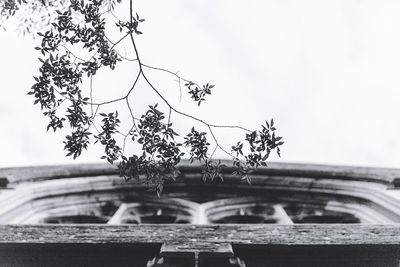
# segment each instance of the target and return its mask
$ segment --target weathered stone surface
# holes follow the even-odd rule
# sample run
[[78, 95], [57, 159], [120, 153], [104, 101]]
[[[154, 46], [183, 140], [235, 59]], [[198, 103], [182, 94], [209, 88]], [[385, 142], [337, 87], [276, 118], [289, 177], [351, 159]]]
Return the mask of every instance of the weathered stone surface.
[[[232, 176], [230, 167], [224, 170], [225, 183], [202, 183], [200, 167], [182, 164], [182, 175], [177, 182], [166, 186], [165, 194], [181, 197], [182, 192], [195, 194], [203, 192], [222, 196], [223, 200], [208, 200], [201, 205], [193, 202], [194, 208], [198, 206], [220, 215], [225, 205], [238, 204], [239, 216], [243, 203], [264, 203], [275, 199], [278, 203], [273, 207], [279, 218], [278, 223], [288, 225], [255, 224], [195, 225], [169, 224], [147, 225], [52, 225], [0, 225], [0, 266], [143, 266], [152, 259], [160, 259], [165, 266], [245, 266], [282, 266], [319, 266], [349, 267], [354, 266], [372, 267], [379, 266], [397, 266], [400, 253], [400, 224], [379, 225], [341, 224], [295, 224], [279, 205], [279, 201], [314, 203], [321, 203], [331, 210], [355, 214], [365, 221], [382, 216], [378, 223], [400, 221], [400, 196], [398, 190], [387, 190], [399, 185], [400, 170], [388, 169], [286, 164], [270, 164], [269, 168], [261, 168], [252, 173], [252, 185], [245, 184], [238, 177]], [[126, 183], [110, 165], [97, 164], [0, 169], [0, 180], [6, 181], [0, 188], [0, 212], [4, 223], [17, 222], [33, 223], [36, 219], [64, 212], [74, 208], [82, 210], [102, 207], [107, 202], [124, 203], [124, 195], [134, 189], [137, 198], [147, 189], [133, 182]], [[122, 223], [121, 214], [110, 215], [113, 222]], [[27, 218], [18, 218], [21, 213]], [[248, 200], [243, 202], [242, 195]], [[194, 220], [198, 223], [206, 220]]]
[[114, 225], [1, 225], [0, 230], [0, 263], [8, 263], [3, 266], [24, 266], [30, 262], [34, 261], [31, 266], [72, 266], [112, 266], [114, 256], [117, 266], [145, 266], [144, 262], [159, 254], [166, 262], [175, 264], [166, 266], [230, 266], [231, 260], [238, 256], [247, 264], [231, 266], [331, 266], [337, 267], [364, 266], [372, 267], [379, 266], [397, 266], [400, 250], [400, 229], [398, 225], [223, 225]]
[[44, 243], [79, 243], [96, 244], [113, 243], [136, 244], [144, 243], [149, 244], [156, 243], [177, 244], [190, 246], [194, 243], [201, 243], [202, 246], [228, 243], [233, 244], [272, 245], [299, 245], [303, 246], [312, 245], [391, 245], [400, 248], [400, 225], [363, 225], [355, 224], [343, 225], [329, 224], [325, 225], [317, 224], [295, 225], [267, 225], [262, 225], [142, 225], [14, 225], [0, 225], [0, 244], [25, 243], [39, 244]]
[[[310, 178], [323, 179], [333, 178], [347, 180], [352, 180], [376, 182], [386, 184], [391, 184], [396, 178], [400, 178], [400, 169], [341, 166], [328, 165], [306, 164], [282, 163], [269, 163], [268, 167], [260, 167], [252, 174], [255, 176], [259, 175], [278, 176], [306, 177]], [[0, 169], [0, 177], [6, 178], [12, 183], [16, 183], [26, 181], [30, 181], [85, 176], [106, 175], [117, 174], [117, 169], [108, 164], [76, 164], [72, 165], [62, 165], [31, 167], [5, 168]], [[188, 161], [183, 161], [180, 165], [181, 170], [187, 173], [195, 172], [199, 173], [199, 164], [188, 165]], [[232, 173], [231, 161], [222, 161], [228, 166], [222, 170], [226, 173]]]

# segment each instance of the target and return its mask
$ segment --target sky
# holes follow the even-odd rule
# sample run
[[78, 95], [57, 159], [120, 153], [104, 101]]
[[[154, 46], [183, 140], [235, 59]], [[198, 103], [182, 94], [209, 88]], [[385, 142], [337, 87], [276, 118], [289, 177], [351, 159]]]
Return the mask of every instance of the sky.
[[[175, 77], [152, 71], [148, 73], [151, 79], [177, 108], [212, 123], [240, 125], [254, 129], [267, 120], [274, 119], [280, 136], [285, 137], [281, 158], [272, 156], [271, 161], [367, 166], [400, 167], [400, 105], [400, 2], [392, 0], [302, 0], [254, 0], [250, 1], [224, 0], [169, 1], [144, 0], [135, 2], [135, 10], [147, 21], [140, 27], [144, 34], [136, 38], [142, 62], [150, 65], [166, 68], [196, 82], [216, 84], [211, 97], [199, 107], [190, 102], [184, 89], [182, 99]], [[0, 33], [0, 149], [0, 167], [68, 163], [99, 162], [102, 150], [96, 145], [75, 161], [66, 157], [63, 148], [64, 133], [46, 132], [47, 121], [41, 114], [39, 106], [32, 106], [33, 98], [26, 94], [33, 83], [33, 76], [38, 74], [38, 53], [33, 49], [40, 42], [9, 29]], [[123, 63], [113, 72], [103, 72], [94, 80], [96, 100], [109, 99], [124, 93], [135, 76], [135, 63]], [[131, 101], [139, 115], [146, 105], [162, 102], [140, 82], [138, 88], [132, 96]], [[217, 136], [227, 148], [243, 138], [243, 131], [217, 130]], [[183, 129], [189, 128], [194, 123], [173, 113], [173, 124]], [[122, 4], [115, 12], [122, 18], [128, 16], [128, 9]], [[119, 52], [130, 54], [131, 48], [128, 43], [122, 43]], [[119, 37], [115, 31], [109, 34], [114, 41]]]

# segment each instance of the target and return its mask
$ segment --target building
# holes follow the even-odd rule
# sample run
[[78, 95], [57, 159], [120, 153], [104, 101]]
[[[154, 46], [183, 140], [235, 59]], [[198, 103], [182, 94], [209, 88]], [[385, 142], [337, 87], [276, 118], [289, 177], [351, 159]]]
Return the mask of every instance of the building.
[[177, 181], [166, 186], [161, 198], [136, 181], [125, 182], [110, 165], [78, 165], [0, 169], [0, 266], [195, 266], [288, 267], [317, 266], [346, 267], [399, 266], [400, 252], [400, 228], [396, 223], [400, 223], [400, 170], [335, 166], [288, 164], [275, 163], [266, 168], [257, 169], [252, 175], [251, 185], [231, 175], [232, 169], [224, 169], [224, 181], [202, 182], [201, 166], [184, 164], [180, 166], [182, 174]]

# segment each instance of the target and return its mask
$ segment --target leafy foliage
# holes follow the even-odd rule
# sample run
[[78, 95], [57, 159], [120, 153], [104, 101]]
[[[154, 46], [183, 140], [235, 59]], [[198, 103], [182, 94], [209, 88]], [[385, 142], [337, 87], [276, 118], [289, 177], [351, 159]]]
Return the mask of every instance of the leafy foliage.
[[[100, 157], [117, 166], [121, 176], [127, 180], [136, 179], [150, 187], [160, 194], [166, 180], [176, 180], [180, 173], [177, 166], [183, 157], [187, 154], [191, 163], [196, 161], [203, 164], [203, 180], [223, 179], [222, 171], [225, 166], [219, 161], [213, 159], [214, 152], [219, 149], [232, 159], [235, 174], [250, 183], [250, 176], [253, 169], [262, 166], [266, 166], [271, 152], [275, 150], [280, 157], [280, 147], [283, 143], [282, 138], [276, 135], [274, 120], [267, 121], [259, 130], [249, 130], [241, 126], [229, 125], [215, 125], [179, 110], [168, 102], [147, 76], [147, 70], [151, 69], [168, 73], [183, 81], [190, 97], [199, 107], [213, 91], [214, 85], [207, 83], [201, 86], [168, 70], [147, 65], [142, 62], [135, 40], [143, 32], [138, 29], [145, 20], [133, 13], [132, 0], [130, 0], [129, 19], [125, 21], [118, 18], [113, 12], [115, 6], [121, 0], [74, 0], [58, 2], [54, 0], [41, 4], [45, 6], [52, 5], [56, 9], [48, 26], [45, 30], [37, 34], [41, 39], [41, 43], [36, 49], [41, 53], [39, 75], [34, 78], [35, 82], [28, 94], [34, 98], [34, 104], [40, 105], [43, 115], [49, 119], [47, 129], [57, 130], [68, 127], [70, 131], [63, 144], [67, 154], [75, 159], [83, 153], [93, 140], [104, 147], [104, 154]], [[115, 69], [118, 62], [124, 60], [136, 61], [139, 68], [136, 79], [125, 96], [100, 103], [94, 103], [91, 96], [92, 86], [89, 95], [85, 95], [81, 88], [84, 79], [92, 79], [101, 68]], [[148, 105], [148, 110], [138, 118], [134, 116], [129, 97], [136, 85], [139, 78], [143, 79], [168, 108], [168, 117], [157, 105]], [[245, 132], [244, 140], [238, 142], [228, 151], [220, 145], [213, 131], [216, 128], [239, 129]], [[118, 111], [106, 113], [101, 112], [102, 107], [117, 102], [126, 103], [132, 119], [132, 126], [127, 134], [122, 133]], [[189, 133], [182, 135], [175, 131], [171, 122], [171, 113], [189, 118], [203, 127], [200, 131], [192, 127]], [[7, 18], [14, 15], [24, 4], [29, 5], [25, 0], [6, 0], [0, 7], [0, 12]], [[131, 41], [136, 58], [132, 59], [124, 57], [116, 51], [116, 46], [126, 39]], [[112, 24], [122, 36], [117, 42], [112, 42], [106, 35], [107, 13], [116, 20]], [[141, 149], [131, 155], [127, 155], [124, 148], [127, 140]], [[92, 56], [87, 59], [79, 58], [71, 50], [77, 47]], [[96, 119], [100, 121], [100, 126], [96, 126]], [[122, 136], [124, 140], [122, 144], [118, 139]], [[212, 153], [210, 147], [215, 146]]]
[[114, 113], [107, 113], [109, 114], [101, 113], [99, 114], [102, 118], [103, 125], [101, 127], [102, 131], [97, 135], [95, 135], [96, 143], [99, 142], [104, 146], [104, 155], [100, 158], [107, 159], [108, 162], [112, 164], [121, 156], [121, 148], [118, 146], [114, 136], [117, 132], [117, 128], [119, 127], [120, 121], [118, 118], [118, 110]]
[[185, 146], [190, 148], [190, 162], [192, 162], [195, 160], [201, 161], [207, 159], [207, 154], [210, 143], [207, 142], [206, 136], [207, 132], [199, 132], [194, 129], [194, 127], [193, 126], [190, 133], [186, 135], [184, 144]]
[[203, 181], [209, 180], [213, 181], [216, 178], [220, 178], [223, 182], [222, 168], [227, 166], [224, 165], [223, 163], [222, 165], [220, 160], [216, 161], [208, 160], [206, 159], [204, 164], [202, 172], [203, 176]]
[[[0, 3], [0, 27], [6, 28], [7, 21], [12, 17], [16, 18], [18, 24], [17, 29], [21, 34], [35, 34], [37, 30], [41, 30], [49, 28], [58, 15], [57, 11], [62, 12], [66, 11], [70, 6], [70, 0], [37, 0], [33, 1], [23, 0], [2, 0]], [[123, 0], [102, 0], [102, 6], [109, 11], [113, 11], [116, 5]]]
[[198, 106], [200, 106], [201, 102], [205, 100], [205, 96], [207, 95], [211, 95], [211, 89], [215, 86], [208, 83], [205, 85], [202, 86], [204, 87], [200, 89], [200, 86], [196, 84], [191, 81], [189, 81], [184, 85], [188, 88], [188, 92], [193, 100], [198, 103]]
[[66, 141], [64, 141], [65, 146], [64, 148], [68, 151], [67, 156], [73, 156], [74, 159], [81, 155], [83, 149], [87, 149], [89, 142], [89, 136], [92, 134], [86, 129], [85, 129], [80, 128], [74, 131], [73, 131], [71, 135], [67, 135], [66, 137]]

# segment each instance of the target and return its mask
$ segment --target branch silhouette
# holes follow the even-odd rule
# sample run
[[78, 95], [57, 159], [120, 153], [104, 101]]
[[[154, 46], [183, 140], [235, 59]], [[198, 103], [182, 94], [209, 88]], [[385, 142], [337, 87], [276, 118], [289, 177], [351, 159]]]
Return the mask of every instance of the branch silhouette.
[[[65, 147], [68, 156], [77, 157], [86, 149], [93, 140], [104, 147], [104, 153], [101, 158], [118, 167], [121, 176], [127, 179], [137, 179], [150, 187], [160, 194], [165, 181], [174, 179], [180, 174], [177, 165], [186, 154], [191, 162], [198, 161], [203, 164], [203, 180], [221, 178], [220, 170], [225, 166], [212, 158], [218, 149], [232, 160], [236, 175], [250, 182], [250, 175], [253, 169], [266, 164], [271, 152], [276, 151], [280, 157], [280, 148], [283, 144], [282, 137], [276, 136], [276, 128], [273, 120], [266, 121], [259, 130], [252, 130], [240, 125], [228, 125], [212, 123], [183, 111], [171, 104], [154, 84], [147, 71], [152, 70], [166, 73], [177, 79], [181, 95], [183, 82], [191, 99], [199, 106], [210, 95], [215, 85], [208, 83], [202, 86], [170, 70], [149, 65], [142, 62], [136, 40], [143, 33], [138, 29], [144, 21], [133, 10], [133, 0], [129, 1], [129, 19], [125, 21], [118, 18], [111, 8], [104, 6], [101, 0], [71, 0], [70, 5], [64, 10], [57, 10], [57, 17], [48, 30], [37, 34], [41, 37], [41, 44], [36, 49], [42, 53], [40, 73], [28, 94], [34, 97], [34, 103], [40, 105], [44, 115], [49, 118], [48, 129], [55, 131], [64, 127], [67, 122], [72, 133], [66, 136]], [[123, 96], [101, 102], [93, 102], [93, 78], [97, 75], [100, 68], [108, 68], [114, 71], [116, 65], [125, 60], [136, 63], [138, 68], [134, 81]], [[140, 116], [135, 116], [134, 107], [129, 98], [138, 84], [141, 78], [168, 109], [168, 115], [164, 114], [156, 104], [148, 106], [148, 110]], [[215, 128], [243, 130], [245, 138], [229, 148], [222, 146], [214, 132]], [[102, 107], [119, 102], [126, 106], [132, 121], [127, 133], [121, 133], [121, 122], [118, 111], [107, 113], [101, 113]], [[204, 126], [205, 131], [201, 132], [193, 127], [185, 136], [176, 132], [171, 121], [173, 113]], [[121, 36], [116, 42], [111, 41], [106, 32], [106, 22], [114, 19], [115, 29], [120, 30]], [[125, 41], [131, 41], [134, 58], [123, 56], [117, 50], [118, 46]], [[89, 96], [85, 96], [81, 89], [82, 81], [85, 76], [89, 79], [90, 89]], [[128, 142], [141, 148], [139, 152], [127, 156], [126, 147]], [[73, 52], [76, 46], [92, 55], [87, 60]], [[85, 18], [74, 23], [75, 16]], [[117, 135], [123, 138], [121, 146], [117, 139]], [[89, 113], [84, 110], [88, 105], [90, 109]], [[210, 143], [206, 136], [211, 136]], [[210, 154], [210, 146], [214, 148]], [[65, 109], [66, 102], [70, 105]], [[107, 14], [111, 15], [106, 19]]]

